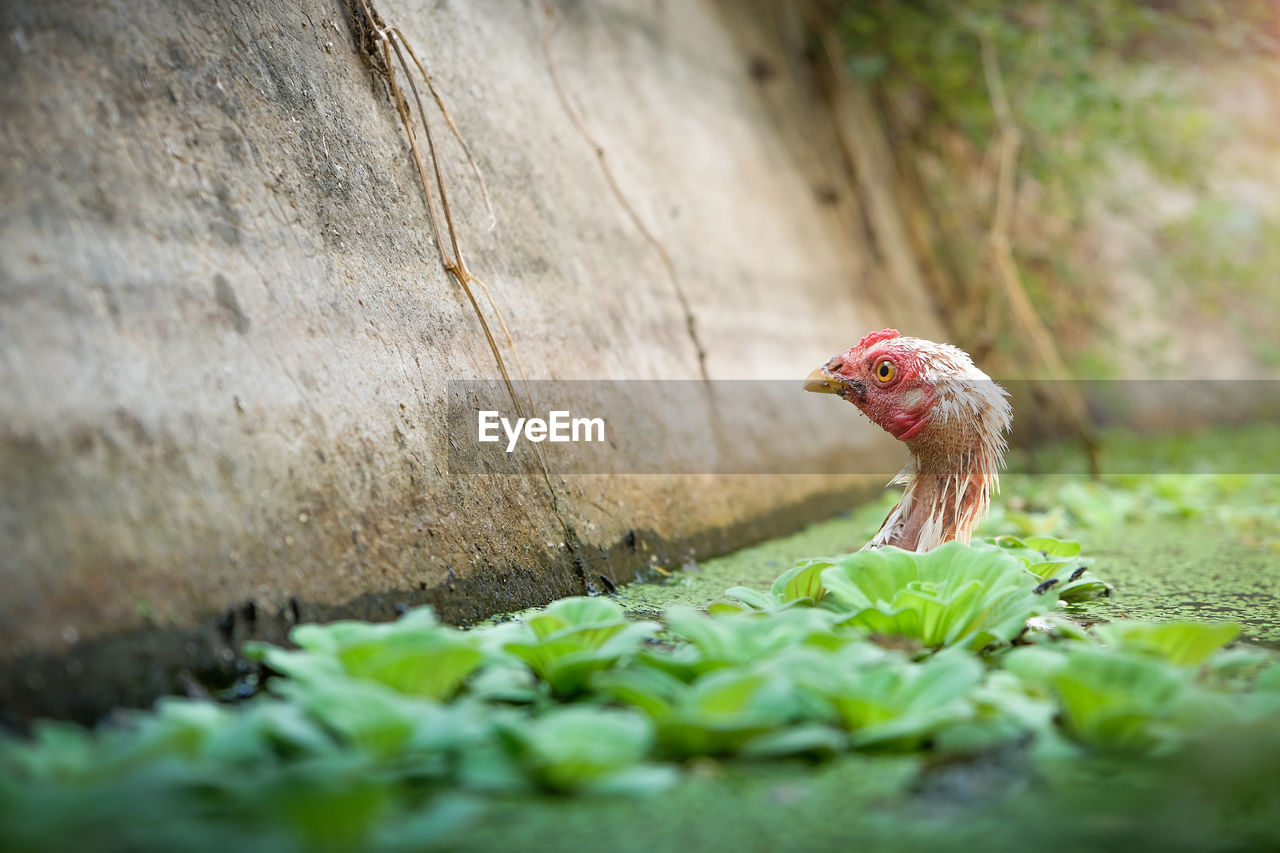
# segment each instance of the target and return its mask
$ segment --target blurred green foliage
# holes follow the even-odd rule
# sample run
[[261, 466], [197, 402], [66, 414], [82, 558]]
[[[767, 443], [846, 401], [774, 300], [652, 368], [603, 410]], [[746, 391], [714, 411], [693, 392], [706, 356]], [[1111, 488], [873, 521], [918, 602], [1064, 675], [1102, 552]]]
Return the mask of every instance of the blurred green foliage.
[[[1098, 231], [1098, 212], [1110, 209], [1153, 237], [1159, 250], [1145, 250], [1138, 266], [1157, 292], [1178, 294], [1246, 335], [1254, 355], [1266, 366], [1280, 365], [1280, 346], [1276, 345], [1277, 224], [1260, 208], [1210, 185], [1225, 142], [1242, 137], [1210, 96], [1215, 68], [1253, 63], [1262, 72], [1271, 67], [1280, 46], [1280, 12], [1270, 0], [1207, 3], [1196, 0], [1102, 0], [1088, 3], [921, 0], [848, 0], [833, 5], [847, 69], [878, 92], [900, 169], [921, 184], [915, 203], [932, 209], [928, 239], [945, 272], [936, 279], [939, 300], [958, 335], [998, 356], [1021, 352], [1015, 324], [1002, 311], [981, 251], [995, 206], [998, 122], [982, 45], [987, 44], [1021, 142], [1014, 176], [1019, 189], [1012, 244], [1025, 290], [1075, 369], [1092, 376], [1120, 375], [1105, 337], [1098, 334], [1112, 302], [1099, 261], [1099, 245], [1113, 237]], [[1154, 193], [1169, 186], [1190, 191], [1194, 200], [1185, 215], [1152, 214]], [[1148, 367], [1160, 367], [1167, 353], [1152, 351]], [[1263, 324], [1258, 316], [1259, 298], [1271, 320]]]
[[1192, 284], [1184, 290], [1196, 309], [1214, 321], [1225, 321], [1259, 362], [1272, 369], [1280, 368], [1280, 342], [1275, 324], [1280, 305], [1280, 215], [1244, 202], [1212, 195], [1196, 204], [1187, 216], [1164, 225], [1156, 232], [1161, 250], [1150, 262], [1155, 279]]
[[842, 5], [838, 23], [848, 52], [847, 65], [855, 75], [920, 102], [930, 129], [957, 128], [973, 143], [985, 149], [998, 130], [981, 58], [981, 39], [990, 39], [998, 57], [1015, 120], [1024, 135], [1030, 173], [1075, 198], [1090, 187], [1081, 178], [1104, 178], [1108, 157], [1118, 148], [1141, 155], [1158, 173], [1183, 180], [1199, 175], [1197, 143], [1207, 141], [1208, 118], [1152, 72], [1221, 55], [1265, 54], [1274, 49], [1276, 9], [1266, 0], [1220, 3], [1110, 0], [1088, 3], [1009, 3], [998, 0], [853, 0]]

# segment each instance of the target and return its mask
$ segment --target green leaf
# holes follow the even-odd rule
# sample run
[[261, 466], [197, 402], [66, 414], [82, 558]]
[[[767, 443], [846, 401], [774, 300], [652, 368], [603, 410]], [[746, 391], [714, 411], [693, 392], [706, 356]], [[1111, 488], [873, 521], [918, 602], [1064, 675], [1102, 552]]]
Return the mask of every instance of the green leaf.
[[975, 713], [973, 717], [940, 728], [934, 735], [934, 747], [945, 754], [973, 754], [1001, 745], [1020, 741], [1029, 734], [1041, 741], [1054, 736], [1054, 719], [1058, 711], [1057, 705], [1046, 691], [1036, 689], [1011, 673], [997, 670], [987, 674], [982, 683], [968, 693], [968, 697], [973, 703]]
[[838, 636], [834, 627], [841, 617], [833, 612], [804, 608], [781, 610], [770, 613], [744, 612], [707, 615], [687, 606], [676, 605], [669, 608], [664, 615], [668, 628], [676, 635], [690, 642], [693, 651], [664, 656], [675, 659], [693, 676], [721, 667], [743, 664], [767, 657], [780, 650], [802, 644], [838, 646], [857, 633], [846, 630], [844, 639]]
[[294, 679], [320, 682], [345, 679], [346, 674], [340, 662], [330, 654], [323, 654], [305, 650], [299, 651], [284, 649], [267, 642], [245, 642], [244, 651], [248, 657], [265, 663], [270, 669]]
[[347, 743], [376, 756], [387, 757], [404, 752], [416, 740], [436, 746], [461, 746], [475, 737], [475, 728], [434, 701], [423, 698], [411, 697], [378, 683], [349, 678], [320, 683], [289, 680], [272, 684], [275, 693], [300, 707]]
[[1126, 752], [1145, 752], [1162, 742], [1160, 723], [1170, 716], [1184, 689], [1184, 682], [1159, 661], [1125, 657], [1094, 649], [1079, 649], [1069, 654], [1066, 662], [1048, 678], [1061, 703], [1065, 727], [1073, 736], [1091, 746]]
[[603, 698], [611, 699], [641, 710], [654, 719], [659, 719], [669, 713], [682, 694], [688, 689], [686, 683], [661, 669], [646, 667], [634, 667], [629, 669], [600, 672], [591, 677], [591, 687]]
[[[625, 613], [619, 605], [605, 598], [595, 597], [574, 597], [559, 600], [551, 604], [541, 613], [525, 621], [539, 638], [545, 638], [568, 628], [595, 626], [613, 626], [625, 619]], [[608, 638], [606, 634], [596, 645]]]
[[744, 609], [740, 605], [745, 605], [746, 609], [761, 611], [775, 611], [794, 606], [814, 605], [822, 600], [826, 593], [821, 580], [822, 571], [834, 564], [832, 560], [823, 558], [803, 560], [777, 578], [767, 593], [738, 585], [726, 591], [725, 595], [736, 600], [739, 604], [720, 603], [718, 609], [726, 611]]
[[1238, 623], [1208, 623], [1185, 621], [1161, 623], [1147, 623], [1123, 621], [1095, 626], [1094, 630], [1104, 643], [1127, 649], [1156, 655], [1176, 665], [1185, 666], [1199, 665], [1236, 638], [1241, 630]]
[[966, 696], [982, 680], [983, 666], [974, 656], [959, 648], [933, 656], [918, 665], [899, 655], [889, 655], [869, 664], [858, 661], [851, 667], [838, 668], [839, 652], [831, 656], [835, 668], [831, 679], [811, 686], [831, 702], [851, 736], [853, 745], [864, 747], [875, 745], [897, 749], [913, 749], [942, 727], [974, 717], [974, 705]]
[[[1061, 649], [1025, 648], [1009, 653], [1004, 661], [1008, 672], [1021, 678], [1032, 692], [1037, 684], [1057, 698], [1063, 728], [1073, 739], [1096, 750], [1132, 754], [1170, 751], [1199, 732], [1247, 724], [1280, 710], [1280, 704], [1258, 699], [1262, 692], [1247, 693], [1229, 680], [1200, 677], [1203, 673], [1173, 662], [1151, 647], [1103, 647], [1074, 643]], [[1206, 661], [1206, 672], [1212, 673], [1211, 658]], [[1176, 643], [1172, 648], [1180, 652], [1184, 647]]]
[[247, 653], [292, 678], [319, 681], [333, 680], [341, 671], [353, 677], [381, 683], [407, 694], [442, 700], [454, 695], [461, 684], [484, 660], [484, 652], [479, 649], [474, 636], [440, 624], [429, 607], [410, 611], [393, 623], [373, 624], [351, 621], [341, 621], [323, 625], [301, 625], [292, 630], [290, 637], [300, 647], [300, 651], [285, 650], [262, 643], [248, 645]]
[[309, 765], [291, 767], [284, 778], [264, 780], [253, 793], [254, 809], [261, 814], [260, 820], [287, 827], [308, 850], [347, 850], [363, 847], [375, 828], [391, 811], [393, 793], [391, 780], [380, 774], [369, 772], [369, 768], [346, 757], [340, 757]]
[[779, 577], [772, 586], [771, 591], [774, 598], [780, 602], [808, 601], [815, 604], [820, 603], [827, 591], [822, 583], [822, 572], [834, 564], [830, 559], [811, 559], [802, 561]]
[[1014, 649], [1002, 657], [1003, 666], [1006, 671], [1028, 683], [1047, 683], [1047, 678], [1067, 664], [1066, 653], [1061, 649], [1036, 646], [1028, 646]]
[[842, 558], [821, 574], [829, 594], [823, 606], [848, 614], [846, 621], [885, 635], [912, 637], [931, 647], [958, 645], [977, 650], [995, 642], [1008, 642], [1022, 630], [1027, 618], [1050, 611], [1053, 604], [1034, 594], [1027, 584], [1022, 563], [999, 548], [987, 545], [967, 546], [954, 541], [922, 555], [892, 547], [864, 550]]
[[337, 743], [312, 716], [296, 705], [278, 700], [274, 697], [264, 697], [244, 707], [240, 713], [230, 715], [227, 723], [212, 734], [202, 754], [221, 763], [247, 766], [281, 757], [292, 759], [336, 752]]
[[740, 747], [739, 754], [745, 758], [776, 758], [792, 756], [805, 756], [813, 758], [828, 759], [847, 749], [849, 745], [848, 735], [833, 727], [818, 723], [804, 723], [754, 736]]
[[1024, 543], [1027, 548], [1040, 552], [1046, 557], [1074, 557], [1079, 555], [1082, 549], [1080, 543], [1072, 540], [1062, 540], [1050, 537], [1039, 536], [1025, 538]]
[[1109, 595], [1110, 587], [1086, 569], [1094, 560], [1080, 557], [1081, 547], [1078, 542], [1042, 536], [1029, 537], [1024, 540], [1014, 536], [1000, 536], [984, 540], [1000, 547], [1023, 562], [1028, 572], [1047, 594], [1068, 602], [1078, 602]]
[[557, 601], [523, 625], [507, 629], [503, 636], [516, 638], [503, 643], [502, 650], [521, 660], [561, 698], [571, 697], [584, 691], [592, 674], [612, 667], [635, 653], [643, 642], [661, 627], [651, 622], [630, 622], [617, 604], [602, 598], [575, 597]]
[[736, 599], [741, 605], [728, 602], [719, 602], [711, 607], [726, 612], [741, 612], [744, 607], [749, 610], [768, 611], [777, 608], [777, 601], [768, 593], [742, 586], [735, 586], [725, 591], [725, 595], [730, 598]]
[[504, 731], [513, 743], [523, 763], [528, 767], [540, 784], [557, 791], [570, 791], [601, 782], [623, 770], [630, 769], [645, 757], [654, 739], [653, 726], [645, 716], [632, 712], [580, 706], [553, 710], [537, 719], [504, 725]]
[[660, 708], [655, 717], [659, 741], [664, 751], [677, 756], [714, 755], [734, 752], [753, 737], [772, 730], [797, 717], [799, 706], [795, 692], [781, 679], [734, 668], [718, 670], [703, 676], [691, 685], [681, 687], [670, 702]]
[[480, 665], [484, 655], [479, 650], [463, 643], [413, 637], [392, 637], [347, 647], [337, 657], [349, 674], [385, 684], [404, 693], [443, 700], [452, 696], [465, 678]]

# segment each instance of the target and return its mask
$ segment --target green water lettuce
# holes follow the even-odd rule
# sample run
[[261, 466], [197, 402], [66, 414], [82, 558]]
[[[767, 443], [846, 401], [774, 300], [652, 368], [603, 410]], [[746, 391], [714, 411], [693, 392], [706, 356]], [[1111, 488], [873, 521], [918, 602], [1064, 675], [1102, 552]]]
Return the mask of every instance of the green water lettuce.
[[721, 755], [737, 751], [757, 736], [776, 731], [799, 718], [801, 705], [794, 689], [785, 678], [741, 668], [727, 668], [707, 673], [689, 684], [666, 672], [651, 667], [600, 673], [593, 681], [593, 687], [605, 696], [643, 711], [655, 722], [660, 752], [669, 756]]
[[[954, 542], [924, 554], [884, 548], [797, 563], [765, 590], [733, 589], [738, 604], [716, 605], [710, 613], [673, 605], [660, 624], [630, 621], [615, 602], [602, 598], [563, 599], [523, 620], [463, 631], [442, 624], [425, 608], [385, 625], [345, 622], [294, 629], [295, 650], [251, 643], [249, 652], [277, 672], [263, 693], [235, 706], [181, 699], [162, 700], [151, 713], [121, 713], [95, 733], [68, 725], [37, 724], [30, 739], [0, 738], [0, 826], [21, 825], [16, 849], [64, 849], [72, 837], [115, 842], [115, 849], [137, 849], [160, 838], [163, 849], [190, 849], [197, 842], [235, 849], [421, 849], [444, 844], [487, 797], [547, 792], [637, 794], [662, 790], [678, 778], [680, 762], [705, 756], [826, 759], [851, 750], [910, 753], [923, 765], [931, 756], [1028, 759], [1046, 774], [1085, 760], [1176, 758], [1219, 737], [1273, 732], [1280, 717], [1280, 657], [1267, 650], [1234, 643], [1239, 626], [1196, 622], [1080, 624], [1054, 611], [1060, 600], [1077, 601], [1104, 590], [1075, 542], [1028, 536], [966, 546]], [[147, 839], [141, 829], [163, 825], [168, 835]]]
[[659, 744], [667, 754], [678, 756], [734, 753], [759, 756], [789, 754], [827, 755], [851, 747], [903, 750], [915, 749], [946, 727], [975, 717], [976, 706], [966, 697], [982, 680], [984, 667], [972, 653], [957, 648], [914, 663], [907, 655], [855, 637], [835, 647], [794, 642], [748, 661], [711, 670], [687, 683], [668, 669], [643, 667], [598, 674], [591, 684], [602, 695], [644, 711], [657, 723]]
[[554, 791], [565, 792], [584, 790], [615, 793], [641, 793], [666, 787], [676, 780], [675, 769], [642, 763], [654, 742], [654, 726], [645, 715], [632, 711], [583, 706], [569, 706], [552, 710], [535, 719], [502, 724], [501, 729], [517, 758], [540, 785]]
[[982, 680], [985, 667], [971, 654], [960, 649], [947, 650], [916, 664], [899, 652], [886, 651], [871, 644], [859, 644], [827, 654], [821, 668], [807, 668], [797, 675], [803, 686], [829, 702], [836, 711], [841, 725], [849, 730], [851, 745], [907, 751], [921, 747], [932, 735], [946, 727], [973, 718], [976, 709], [968, 695]]
[[879, 634], [917, 639], [927, 647], [959, 646], [977, 651], [992, 643], [1009, 642], [1021, 632], [1028, 618], [1052, 611], [1054, 600], [1036, 595], [1027, 581], [1023, 563], [997, 546], [985, 545], [968, 546], [954, 541], [922, 555], [892, 547], [863, 550], [838, 559], [834, 565], [821, 571], [822, 584], [828, 590], [823, 606], [846, 614], [846, 623], [862, 626]]
[[1109, 595], [1111, 589], [1104, 583], [1086, 568], [1094, 562], [1092, 558], [1080, 557], [1081, 547], [1078, 542], [1043, 536], [1020, 538], [1013, 536], [1001, 536], [985, 540], [1002, 548], [1023, 562], [1028, 572], [1034, 577], [1038, 588], [1046, 594], [1067, 602], [1074, 603]]
[[1193, 666], [1203, 663], [1212, 655], [1234, 640], [1239, 635], [1240, 627], [1238, 623], [1208, 623], [1183, 620], [1164, 623], [1116, 622], [1095, 626], [1094, 631], [1103, 643], [1157, 656], [1173, 664]]
[[339, 673], [380, 683], [402, 693], [439, 700], [450, 698], [485, 658], [474, 636], [439, 623], [430, 607], [422, 607], [410, 611], [394, 622], [381, 624], [343, 621], [322, 625], [301, 625], [291, 631], [290, 638], [302, 651], [287, 650], [261, 643], [246, 644], [246, 653], [263, 661], [273, 669], [297, 679], [330, 680]]
[[591, 674], [614, 666], [634, 654], [644, 641], [656, 633], [661, 626], [652, 622], [632, 622], [626, 618], [621, 607], [608, 599], [579, 597], [563, 599], [552, 604], [546, 610], [514, 628], [512, 638], [501, 646], [505, 652], [523, 661], [547, 685], [555, 696], [563, 698], [571, 697], [583, 691]]
[[[483, 722], [466, 713], [467, 706], [462, 704], [443, 705], [432, 700], [408, 696], [382, 684], [355, 679], [348, 679], [324, 683], [291, 679], [272, 683], [272, 692], [300, 709], [347, 745], [384, 758], [411, 753], [418, 756], [442, 756], [449, 751], [465, 748], [484, 735]], [[432, 771], [438, 758], [425, 759], [423, 769]]]
[[1064, 664], [1056, 669], [1050, 677], [1050, 683], [1060, 702], [1064, 726], [1071, 735], [1089, 745], [1113, 751], [1144, 752], [1172, 739], [1176, 712], [1186, 697], [1186, 682], [1159, 661], [1109, 654], [1099, 649], [1082, 649], [1069, 654]]
[[941, 728], [935, 734], [932, 743], [935, 750], [944, 754], [975, 755], [997, 746], [1033, 741], [1038, 751], [1044, 751], [1046, 746], [1057, 748], [1062, 741], [1054, 726], [1059, 707], [1048, 691], [1028, 683], [1006, 671], [996, 669], [987, 672], [981, 683], [966, 694], [973, 707], [972, 716]]
[[676, 605], [666, 609], [664, 620], [670, 632], [688, 643], [671, 650], [644, 654], [643, 662], [679, 675], [686, 681], [713, 669], [750, 663], [770, 656], [784, 649], [802, 645], [810, 645], [834, 648], [865, 632], [854, 629], [836, 629], [841, 616], [830, 611], [807, 608], [795, 608], [771, 612], [722, 612], [708, 615], [684, 605]]
[[[1234, 633], [1219, 625], [1174, 625], [1170, 631], [1155, 630], [1166, 626], [1118, 625], [1108, 633], [1108, 645], [1077, 643], [1058, 648], [1040, 646], [1015, 649], [1004, 658], [1004, 670], [1022, 680], [1030, 692], [1041, 691], [1054, 699], [1063, 731], [1080, 744], [1102, 752], [1137, 754], [1166, 753], [1207, 732], [1245, 727], [1280, 714], [1280, 667], [1272, 655], [1241, 662], [1212, 650], [1227, 642]], [[1230, 677], [1238, 665], [1252, 673], [1251, 685]]]
[[801, 561], [795, 566], [777, 579], [772, 586], [771, 591], [775, 598], [784, 603], [802, 601], [819, 604], [827, 593], [821, 579], [822, 572], [833, 565], [833, 560], [820, 558]]
[[801, 561], [774, 581], [769, 591], [765, 592], [738, 585], [727, 590], [725, 595], [735, 601], [717, 603], [711, 609], [729, 612], [744, 610], [773, 611], [800, 605], [814, 605], [820, 603], [826, 594], [826, 590], [821, 581], [822, 572], [833, 565], [835, 560], [827, 558], [814, 558]]

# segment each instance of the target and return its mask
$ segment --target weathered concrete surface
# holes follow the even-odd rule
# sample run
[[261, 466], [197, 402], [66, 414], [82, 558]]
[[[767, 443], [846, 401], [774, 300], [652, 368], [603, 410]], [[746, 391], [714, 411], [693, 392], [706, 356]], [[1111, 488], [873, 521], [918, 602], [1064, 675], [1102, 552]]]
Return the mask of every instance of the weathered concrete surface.
[[[220, 2], [143, 0], [120, 5], [58, 1], [0, 6], [0, 548], [0, 705], [10, 719], [35, 712], [82, 716], [165, 689], [184, 668], [199, 677], [233, 660], [235, 644], [249, 636], [277, 638], [297, 619], [392, 616], [397, 606], [429, 601], [458, 621], [627, 578], [643, 565], [724, 551], [835, 509], [868, 485], [857, 477], [450, 477], [445, 465], [444, 396], [448, 378], [496, 377], [497, 370], [469, 302], [441, 266], [405, 136], [383, 86], [359, 60], [342, 0]], [[494, 228], [458, 146], [436, 121], [464, 250], [504, 313], [529, 378], [800, 377], [865, 330], [892, 323], [924, 336], [939, 334], [930, 306], [900, 278], [910, 259], [886, 261], [850, 165], [849, 140], [840, 141], [787, 19], [767, 4], [695, 2], [525, 3], [405, 3], [379, 4], [417, 48], [475, 155], [494, 205]], [[846, 429], [762, 442], [761, 453], [882, 455], [883, 438], [848, 412]]]

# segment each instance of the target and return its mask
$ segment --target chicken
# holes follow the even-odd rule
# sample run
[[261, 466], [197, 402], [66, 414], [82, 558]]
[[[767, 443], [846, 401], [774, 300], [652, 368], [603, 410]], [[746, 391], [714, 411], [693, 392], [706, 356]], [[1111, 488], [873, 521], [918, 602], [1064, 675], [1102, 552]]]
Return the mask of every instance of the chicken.
[[867, 547], [891, 545], [914, 551], [928, 551], [950, 540], [969, 542], [973, 529], [988, 511], [991, 490], [998, 490], [998, 468], [1002, 467], [1012, 415], [1007, 392], [976, 367], [966, 353], [953, 346], [901, 335], [897, 330], [887, 329], [867, 334], [858, 344], [833, 358], [808, 376], [804, 386], [807, 391], [835, 394], [854, 404], [873, 422], [907, 445], [912, 459], [891, 483], [905, 485], [903, 496]]

